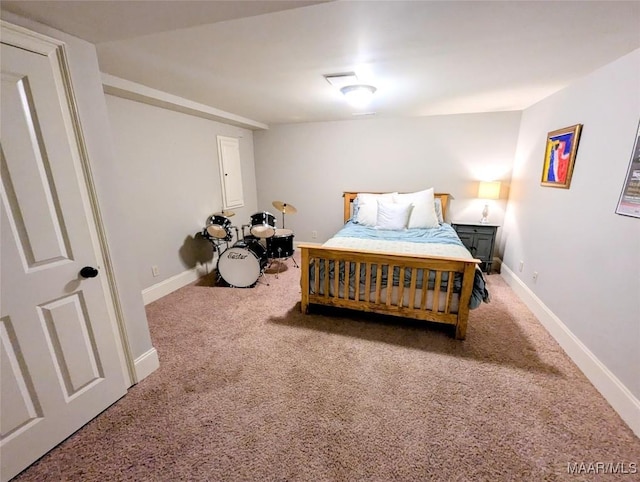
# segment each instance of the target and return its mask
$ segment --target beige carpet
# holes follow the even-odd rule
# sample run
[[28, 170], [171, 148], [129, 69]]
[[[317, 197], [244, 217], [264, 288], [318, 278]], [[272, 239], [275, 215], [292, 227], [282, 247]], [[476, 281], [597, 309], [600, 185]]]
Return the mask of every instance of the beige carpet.
[[323, 311], [304, 316], [299, 313], [299, 272], [289, 260], [280, 276], [268, 275], [269, 284], [247, 289], [212, 287], [213, 278], [205, 278], [147, 306], [152, 339], [160, 355], [161, 368], [129, 391], [128, 395], [18, 477], [18, 481], [174, 481], [178, 480], [219, 481], [361, 481], [632, 480], [632, 475], [569, 475], [568, 463], [640, 463], [640, 442], [497, 274], [488, 278], [493, 302], [471, 312], [466, 342], [456, 341], [440, 326], [346, 312]]

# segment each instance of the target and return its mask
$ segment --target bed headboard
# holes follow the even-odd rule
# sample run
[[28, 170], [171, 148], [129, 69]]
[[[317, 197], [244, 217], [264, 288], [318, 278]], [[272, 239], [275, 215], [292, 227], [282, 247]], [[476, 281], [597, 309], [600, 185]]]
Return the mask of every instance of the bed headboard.
[[[358, 192], [343, 192], [344, 204], [344, 218], [343, 222], [346, 223], [351, 216], [351, 205], [354, 200], [357, 196]], [[443, 217], [446, 221], [447, 215], [448, 201], [451, 196], [447, 193], [435, 193], [434, 196], [436, 198], [440, 198], [442, 206]], [[375, 192], [374, 194], [380, 194], [382, 193]]]

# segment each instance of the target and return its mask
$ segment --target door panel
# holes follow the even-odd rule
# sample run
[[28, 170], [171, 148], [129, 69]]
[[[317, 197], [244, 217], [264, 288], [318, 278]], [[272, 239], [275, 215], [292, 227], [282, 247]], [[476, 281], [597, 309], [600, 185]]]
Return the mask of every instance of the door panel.
[[1, 120], [3, 141], [2, 150], [2, 173], [3, 183], [7, 192], [7, 202], [14, 221], [12, 228], [20, 243], [20, 251], [24, 264], [30, 268], [52, 261], [69, 258], [67, 234], [59, 219], [60, 204], [51, 175], [50, 159], [45, 149], [41, 126], [37, 116], [28, 78], [2, 72], [2, 116]]
[[78, 140], [81, 134], [73, 113], [70, 85], [66, 84], [58, 45], [47, 53], [35, 52], [2, 43], [2, 76], [1, 109], [2, 137], [0, 147], [1, 178], [0, 189], [0, 327], [1, 395], [2, 414], [0, 418], [1, 481], [8, 480], [63, 440], [126, 393], [126, 386], [110, 297], [101, 278], [84, 279], [78, 275], [83, 266], [101, 267], [101, 255], [87, 190]]
[[66, 297], [38, 307], [41, 323], [52, 359], [60, 384], [60, 389], [68, 401], [104, 377], [99, 366], [100, 359], [96, 348], [90, 323], [85, 315], [87, 310], [81, 293], [75, 293]]
[[2, 438], [14, 432], [42, 415], [33, 387], [33, 383], [16, 340], [15, 333], [12, 327], [10, 317], [4, 317], [0, 322], [0, 361], [2, 368], [0, 372], [2, 396], [2, 411], [0, 412], [2, 432]]
[[220, 159], [220, 167], [223, 191], [223, 203], [225, 209], [229, 208], [242, 207], [244, 203], [242, 179], [241, 164], [238, 139], [222, 136], [218, 136], [218, 151]]

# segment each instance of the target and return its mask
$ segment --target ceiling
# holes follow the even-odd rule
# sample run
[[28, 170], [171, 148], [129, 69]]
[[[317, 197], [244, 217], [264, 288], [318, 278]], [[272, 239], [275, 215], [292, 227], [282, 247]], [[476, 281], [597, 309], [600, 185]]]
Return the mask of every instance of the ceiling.
[[[397, 117], [522, 110], [611, 61], [640, 47], [640, 2], [592, 1], [584, 2], [398, 1], [201, 1], [169, 1], [2, 1], [2, 9], [40, 22], [95, 43], [103, 72], [266, 124], [306, 122], [347, 119], [373, 112], [376, 117]], [[352, 109], [322, 75], [351, 71], [378, 88], [371, 106], [360, 110]]]

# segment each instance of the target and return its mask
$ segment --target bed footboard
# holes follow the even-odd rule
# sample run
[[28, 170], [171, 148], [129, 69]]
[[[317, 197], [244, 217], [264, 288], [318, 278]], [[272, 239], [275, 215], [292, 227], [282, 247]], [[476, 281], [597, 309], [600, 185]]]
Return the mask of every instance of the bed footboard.
[[437, 257], [426, 257], [418, 255], [387, 253], [318, 246], [319, 245], [298, 245], [301, 255], [301, 311], [306, 314], [311, 303], [449, 324], [456, 327], [455, 339], [465, 339], [469, 310], [469, 302], [472, 291], [476, 266], [481, 260]]

